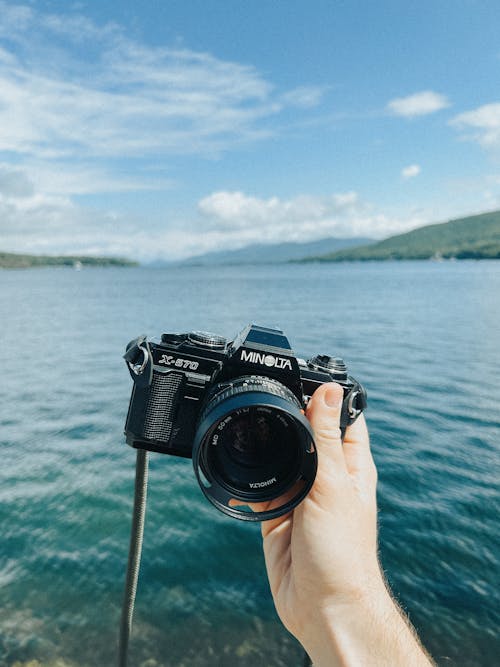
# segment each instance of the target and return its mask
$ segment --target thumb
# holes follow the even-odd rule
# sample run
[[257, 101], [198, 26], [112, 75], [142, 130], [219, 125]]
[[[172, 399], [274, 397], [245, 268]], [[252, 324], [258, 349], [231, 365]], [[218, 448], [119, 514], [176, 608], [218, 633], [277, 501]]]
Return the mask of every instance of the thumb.
[[342, 387], [336, 383], [325, 383], [315, 391], [307, 407], [306, 415], [311, 424], [318, 453], [318, 476], [327, 475], [334, 475], [347, 472], [346, 464], [342, 446], [340, 426], [340, 418], [344, 393]]

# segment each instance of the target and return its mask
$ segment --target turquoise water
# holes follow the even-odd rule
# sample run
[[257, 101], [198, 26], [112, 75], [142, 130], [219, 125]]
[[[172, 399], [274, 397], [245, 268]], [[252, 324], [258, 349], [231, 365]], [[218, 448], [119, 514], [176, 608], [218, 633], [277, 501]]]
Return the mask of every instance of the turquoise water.
[[[130, 525], [135, 455], [122, 436], [131, 383], [121, 356], [126, 342], [137, 335], [205, 328], [231, 337], [248, 322], [282, 326], [300, 356], [321, 352], [344, 356], [353, 374], [365, 383], [370, 396], [368, 419], [379, 476], [381, 559], [396, 595], [440, 665], [497, 665], [500, 598], [499, 482], [500, 398], [500, 262], [408, 263], [164, 269], [52, 269], [0, 272], [2, 379], [0, 385], [0, 666], [37, 659], [42, 666], [109, 667], [114, 660]], [[196, 484], [190, 462], [152, 454], [145, 542], [131, 649], [131, 667], [300, 665], [301, 650], [276, 619], [266, 580], [258, 527], [227, 518], [207, 503]]]

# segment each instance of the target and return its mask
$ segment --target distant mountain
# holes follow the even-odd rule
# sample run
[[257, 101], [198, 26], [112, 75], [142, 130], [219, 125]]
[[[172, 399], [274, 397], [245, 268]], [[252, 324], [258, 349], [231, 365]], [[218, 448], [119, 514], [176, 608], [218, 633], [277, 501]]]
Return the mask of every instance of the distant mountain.
[[[301, 243], [295, 242], [288, 242], [276, 244], [252, 244], [236, 250], [216, 251], [197, 256], [191, 257], [181, 262], [176, 262], [176, 265], [230, 265], [247, 264], [282, 263], [302, 258], [307, 255], [311, 255], [328, 252], [329, 253], [343, 249], [361, 245], [371, 241], [367, 238], [338, 238], [331, 237], [314, 241]], [[155, 262], [155, 266], [166, 265], [161, 262]]]
[[78, 269], [91, 266], [136, 266], [137, 263], [126, 259], [107, 257], [71, 256], [55, 256], [29, 255], [0, 252], [0, 269], [44, 267], [49, 266], [72, 266]]
[[452, 258], [461, 259], [500, 259], [500, 211], [486, 213], [453, 220], [443, 223], [425, 226], [404, 234], [396, 235], [379, 242], [348, 249], [314, 255], [304, 255], [303, 261], [354, 261], [404, 259]]

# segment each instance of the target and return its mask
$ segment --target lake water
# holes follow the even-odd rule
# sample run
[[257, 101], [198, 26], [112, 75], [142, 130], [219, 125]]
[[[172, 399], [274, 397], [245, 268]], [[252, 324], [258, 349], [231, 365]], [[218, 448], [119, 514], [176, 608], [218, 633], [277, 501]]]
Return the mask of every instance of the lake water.
[[[326, 353], [343, 356], [369, 393], [368, 421], [379, 478], [381, 561], [395, 593], [439, 665], [498, 665], [500, 592], [499, 488], [500, 392], [500, 261], [260, 266], [175, 269], [49, 269], [0, 272], [1, 369], [0, 396], [0, 663], [2, 667], [37, 659], [43, 667], [108, 667], [114, 664], [131, 517], [135, 452], [124, 444], [123, 427], [132, 383], [121, 356], [127, 341], [141, 333], [206, 329], [231, 337], [249, 321], [284, 328], [299, 356]], [[301, 665], [301, 651], [276, 618], [265, 574], [259, 528], [223, 516], [202, 497], [189, 461], [152, 454], [145, 539], [131, 647], [131, 667], [189, 666], [270, 667]]]

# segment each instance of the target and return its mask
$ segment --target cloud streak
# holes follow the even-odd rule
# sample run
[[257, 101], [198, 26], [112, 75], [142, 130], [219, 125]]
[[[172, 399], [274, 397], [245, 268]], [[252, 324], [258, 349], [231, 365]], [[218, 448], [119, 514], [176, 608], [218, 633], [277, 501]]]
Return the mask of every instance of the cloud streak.
[[[27, 7], [12, 7], [0, 2], [3, 19], [0, 37], [4, 43], [0, 56], [0, 86], [2, 101], [0, 108], [0, 147], [5, 151], [54, 159], [75, 155], [96, 158], [218, 153], [239, 144], [266, 138], [273, 133], [271, 120], [288, 107], [310, 108], [319, 104], [324, 91], [319, 87], [303, 87], [281, 93], [252, 66], [220, 60], [210, 54], [186, 49], [151, 47], [129, 40], [116, 25], [98, 27], [84, 17], [45, 15]], [[85, 42], [85, 54], [74, 46]]]

